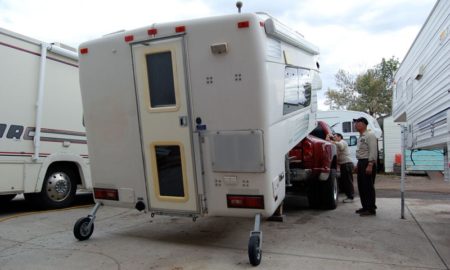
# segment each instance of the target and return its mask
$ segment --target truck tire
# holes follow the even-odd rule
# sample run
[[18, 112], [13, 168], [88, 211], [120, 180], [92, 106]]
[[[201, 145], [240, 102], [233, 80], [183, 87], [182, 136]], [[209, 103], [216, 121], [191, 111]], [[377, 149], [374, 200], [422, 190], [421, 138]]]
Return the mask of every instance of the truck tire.
[[314, 181], [310, 181], [308, 184], [307, 191], [307, 195], [309, 206], [309, 207], [313, 209], [317, 209], [321, 208], [321, 197], [319, 193], [319, 187], [317, 182], [316, 180], [318, 179], [314, 179]]
[[336, 209], [338, 202], [338, 195], [339, 189], [337, 181], [336, 173], [336, 169], [331, 169], [330, 174], [328, 178], [325, 182], [320, 182], [320, 189], [321, 205], [323, 209], [330, 210]]
[[77, 185], [78, 175], [71, 167], [62, 165], [63, 166], [58, 166], [50, 167], [47, 172], [42, 187], [41, 192], [34, 194], [29, 193], [25, 194], [25, 198], [30, 201], [39, 208], [51, 209], [67, 207], [72, 204], [75, 198]]
[[0, 203], [7, 203], [11, 201], [16, 195], [17, 194], [7, 194], [5, 195], [0, 195]]

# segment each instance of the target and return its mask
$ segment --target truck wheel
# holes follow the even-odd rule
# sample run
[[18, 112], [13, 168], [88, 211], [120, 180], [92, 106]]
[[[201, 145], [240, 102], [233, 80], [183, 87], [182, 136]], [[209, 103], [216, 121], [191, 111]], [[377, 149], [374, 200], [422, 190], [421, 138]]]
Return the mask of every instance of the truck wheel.
[[16, 195], [17, 194], [7, 194], [5, 195], [0, 195], [0, 203], [6, 203], [11, 201]]
[[74, 201], [76, 192], [77, 182], [77, 174], [73, 170], [73, 169], [67, 166], [57, 166], [49, 169], [46, 174], [41, 192], [36, 194], [25, 194], [27, 199], [29, 199], [40, 208], [63, 208], [68, 206]]
[[320, 188], [321, 196], [322, 208], [324, 209], [331, 210], [336, 209], [338, 201], [338, 193], [339, 191], [336, 174], [336, 170], [335, 169], [331, 169], [329, 177], [325, 182], [321, 182], [321, 190]]
[[309, 207], [313, 209], [317, 209], [320, 208], [321, 204], [321, 198], [319, 193], [319, 189], [317, 181], [311, 181], [308, 183], [307, 190], [307, 195], [309, 206]]

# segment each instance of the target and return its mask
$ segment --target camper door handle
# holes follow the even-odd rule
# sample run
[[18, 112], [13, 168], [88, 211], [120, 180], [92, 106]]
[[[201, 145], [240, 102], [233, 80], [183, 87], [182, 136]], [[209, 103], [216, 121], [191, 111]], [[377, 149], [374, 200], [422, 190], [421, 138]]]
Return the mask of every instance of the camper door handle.
[[180, 126], [185, 127], [188, 125], [187, 122], [187, 116], [180, 116], [179, 118], [179, 122]]

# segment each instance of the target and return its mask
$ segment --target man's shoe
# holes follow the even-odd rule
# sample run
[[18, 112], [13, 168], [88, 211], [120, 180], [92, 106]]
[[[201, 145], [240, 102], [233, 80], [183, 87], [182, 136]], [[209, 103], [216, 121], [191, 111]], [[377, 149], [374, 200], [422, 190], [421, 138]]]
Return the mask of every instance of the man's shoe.
[[343, 200], [343, 203], [350, 203], [354, 202], [354, 199], [352, 198], [347, 197], [347, 198]]
[[366, 210], [363, 208], [361, 208], [357, 210], [356, 209], [355, 213], [358, 214]]
[[376, 215], [376, 211], [374, 210], [365, 210], [363, 211], [362, 211], [359, 213], [361, 217], [362, 216], [374, 216]]

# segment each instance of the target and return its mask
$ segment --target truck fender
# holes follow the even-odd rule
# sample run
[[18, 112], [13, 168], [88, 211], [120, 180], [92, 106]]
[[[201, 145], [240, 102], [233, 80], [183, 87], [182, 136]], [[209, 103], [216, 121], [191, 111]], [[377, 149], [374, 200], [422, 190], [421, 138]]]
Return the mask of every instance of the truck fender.
[[34, 188], [34, 192], [40, 192], [48, 169], [53, 163], [58, 162], [71, 162], [77, 165], [80, 175], [82, 188], [92, 188], [90, 182], [91, 177], [87, 159], [85, 159], [78, 155], [67, 153], [54, 153], [43, 159], [43, 162], [40, 168], [38, 176], [38, 180]]

